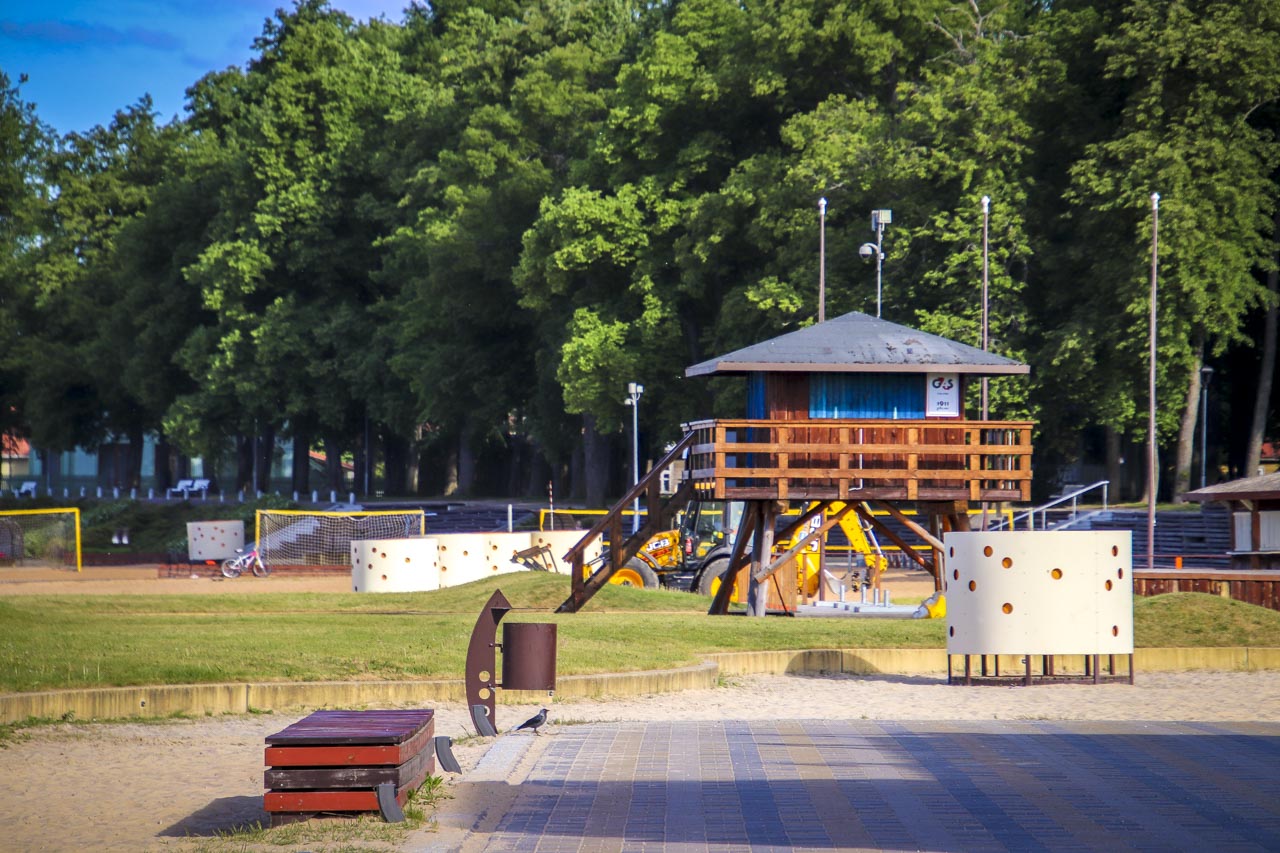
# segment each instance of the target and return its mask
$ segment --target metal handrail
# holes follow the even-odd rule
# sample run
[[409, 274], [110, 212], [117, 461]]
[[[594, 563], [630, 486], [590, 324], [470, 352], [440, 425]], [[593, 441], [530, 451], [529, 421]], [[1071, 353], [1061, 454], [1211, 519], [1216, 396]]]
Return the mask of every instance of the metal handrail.
[[[1078, 513], [1078, 498], [1082, 495], [1098, 488], [1102, 488], [1103, 504], [1104, 510], [1109, 508], [1108, 496], [1109, 480], [1103, 480], [1080, 488], [1059, 497], [1041, 506], [1033, 508], [1013, 517], [1010, 522], [1010, 529], [1016, 529], [1017, 522], [1024, 519], [1028, 520], [1028, 530], [1035, 530], [1035, 513], [1041, 513], [1041, 529], [1047, 529], [1047, 510], [1070, 501], [1072, 505], [1073, 518]], [[1003, 518], [999, 524], [991, 529], [1003, 529]]]

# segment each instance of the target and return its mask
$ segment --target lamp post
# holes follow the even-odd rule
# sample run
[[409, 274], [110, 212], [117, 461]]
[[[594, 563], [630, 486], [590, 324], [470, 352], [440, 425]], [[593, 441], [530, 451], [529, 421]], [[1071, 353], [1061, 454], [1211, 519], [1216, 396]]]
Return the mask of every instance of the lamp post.
[[[644, 391], [644, 385], [632, 382], [627, 385], [628, 398], [623, 402], [632, 408], [633, 445], [633, 485], [638, 484], [639, 478], [638, 422], [638, 407], [639, 401]], [[637, 533], [639, 528], [640, 502], [638, 493], [634, 499], [632, 533]]]
[[1147, 569], [1152, 570], [1154, 566], [1154, 540], [1156, 493], [1158, 485], [1156, 434], [1156, 363], [1158, 268], [1158, 214], [1160, 197], [1157, 192], [1150, 195], [1152, 222], [1152, 243], [1150, 277], [1149, 332], [1149, 389], [1147, 483], [1148, 500], [1147, 513]]
[[827, 199], [823, 196], [819, 201], [820, 223], [820, 235], [819, 248], [820, 260], [818, 306], [818, 323], [825, 322], [825, 217], [827, 205]]
[[1202, 422], [1201, 437], [1202, 448], [1201, 463], [1201, 489], [1205, 488], [1207, 484], [1207, 418], [1208, 390], [1214, 371], [1213, 367], [1205, 365], [1201, 369], [1202, 400], [1201, 407]]
[[882, 250], [884, 227], [892, 222], [892, 211], [885, 209], [872, 210], [871, 217], [872, 228], [876, 235], [876, 243], [864, 243], [859, 249], [859, 254], [864, 260], [874, 257], [876, 261], [877, 304], [876, 317], [880, 319], [882, 311], [882, 263], [885, 257]]
[[[981, 199], [983, 218], [982, 242], [983, 246], [982, 269], [981, 316], [981, 345], [983, 352], [987, 352], [989, 348], [989, 323], [988, 300], [989, 262], [989, 219], [990, 197], [985, 195]], [[984, 375], [981, 380], [981, 412], [983, 421], [988, 420], [989, 406], [989, 378]]]

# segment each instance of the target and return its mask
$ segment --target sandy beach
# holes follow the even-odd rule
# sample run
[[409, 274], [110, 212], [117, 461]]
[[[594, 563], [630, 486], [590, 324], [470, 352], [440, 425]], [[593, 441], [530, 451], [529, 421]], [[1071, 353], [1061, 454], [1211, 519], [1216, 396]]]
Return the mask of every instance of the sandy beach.
[[[6, 796], [0, 799], [0, 825], [6, 829], [0, 849], [17, 851], [146, 850], [217, 851], [326, 849], [316, 841], [262, 846], [220, 836], [267, 821], [262, 807], [264, 738], [307, 715], [309, 708], [295, 712], [144, 723], [68, 724], [20, 731], [0, 752], [0, 773], [6, 781]], [[1136, 684], [964, 687], [947, 685], [942, 677], [843, 677], [775, 676], [729, 679], [718, 688], [604, 701], [553, 701], [547, 738], [570, 726], [606, 721], [782, 720], [787, 719], [892, 720], [1280, 721], [1280, 671], [1248, 672], [1140, 673]], [[0, 595], [194, 593], [293, 591], [342, 592], [350, 587], [344, 576], [221, 580], [208, 578], [156, 579], [154, 566], [88, 570], [77, 577], [53, 571], [7, 572], [0, 576]], [[528, 733], [504, 734], [496, 739], [476, 738], [462, 705], [436, 706], [436, 733], [454, 737], [464, 773], [450, 782], [459, 796], [442, 809], [437, 825], [395, 842], [361, 841], [361, 850], [457, 849], [478, 843], [470, 829], [478, 814], [497, 805], [466, 796], [466, 775], [491, 748], [509, 738], [532, 738]], [[499, 728], [509, 728], [536, 712], [536, 707], [498, 705]]]
[[[305, 712], [156, 723], [62, 725], [26, 731], [0, 751], [0, 772], [6, 780], [7, 795], [0, 800], [0, 825], [5, 826], [5, 850], [246, 850], [245, 844], [219, 839], [219, 835], [262, 821], [263, 740], [306, 714]], [[553, 702], [546, 737], [568, 726], [603, 721], [751, 719], [954, 720], [1037, 719], [1160, 721], [1280, 721], [1280, 672], [1234, 673], [1140, 674], [1137, 685], [1050, 685], [1029, 687], [959, 687], [936, 678], [770, 676], [736, 679], [720, 688], [606, 701]], [[420, 830], [400, 844], [367, 849], [458, 849], [482, 803], [466, 802], [452, 803], [436, 829]], [[466, 774], [493, 744], [505, 738], [530, 738], [529, 733], [503, 734], [497, 739], [474, 738], [462, 706], [438, 705], [436, 731], [458, 739], [457, 754]], [[499, 727], [510, 728], [537, 711], [532, 707], [499, 705]], [[317, 849], [315, 843], [269, 849]]]

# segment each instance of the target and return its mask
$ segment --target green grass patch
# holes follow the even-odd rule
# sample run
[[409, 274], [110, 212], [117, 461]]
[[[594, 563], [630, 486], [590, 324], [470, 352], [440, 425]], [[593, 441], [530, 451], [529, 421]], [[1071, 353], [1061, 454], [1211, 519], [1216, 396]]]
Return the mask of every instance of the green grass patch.
[[1143, 647], [1280, 647], [1280, 612], [1217, 596], [1197, 593], [1174, 593], [1165, 595], [1135, 599], [1135, 643]]
[[[190, 596], [78, 596], [16, 597], [0, 600], [0, 692], [110, 686], [255, 681], [316, 681], [358, 679], [460, 679], [470, 634], [485, 602], [498, 585], [514, 608], [505, 621], [554, 621], [559, 625], [558, 673], [565, 675], [667, 668], [693, 664], [710, 652], [820, 648], [945, 648], [944, 625], [940, 620], [887, 620], [706, 617], [707, 599], [685, 593], [608, 586], [578, 614], [555, 615], [551, 612], [569, 592], [565, 577], [526, 572], [430, 593], [372, 595], [338, 594], [237, 594]], [[1135, 601], [1135, 635], [1137, 646], [1280, 646], [1280, 613], [1212, 596], [1179, 594]]]

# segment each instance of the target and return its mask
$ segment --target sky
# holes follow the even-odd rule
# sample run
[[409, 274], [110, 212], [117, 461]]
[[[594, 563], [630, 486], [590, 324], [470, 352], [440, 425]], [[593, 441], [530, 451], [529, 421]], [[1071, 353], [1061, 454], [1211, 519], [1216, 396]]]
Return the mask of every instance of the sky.
[[[14, 85], [23, 72], [30, 78], [20, 88], [22, 100], [35, 104], [38, 117], [61, 134], [86, 131], [95, 126], [108, 124], [117, 110], [136, 103], [145, 94], [150, 94], [161, 122], [183, 114], [186, 89], [208, 72], [236, 65], [243, 67], [253, 57], [252, 42], [277, 7], [292, 8], [292, 0], [0, 0], [0, 67]], [[359, 20], [380, 17], [399, 22], [408, 0], [331, 0], [330, 5]]]

